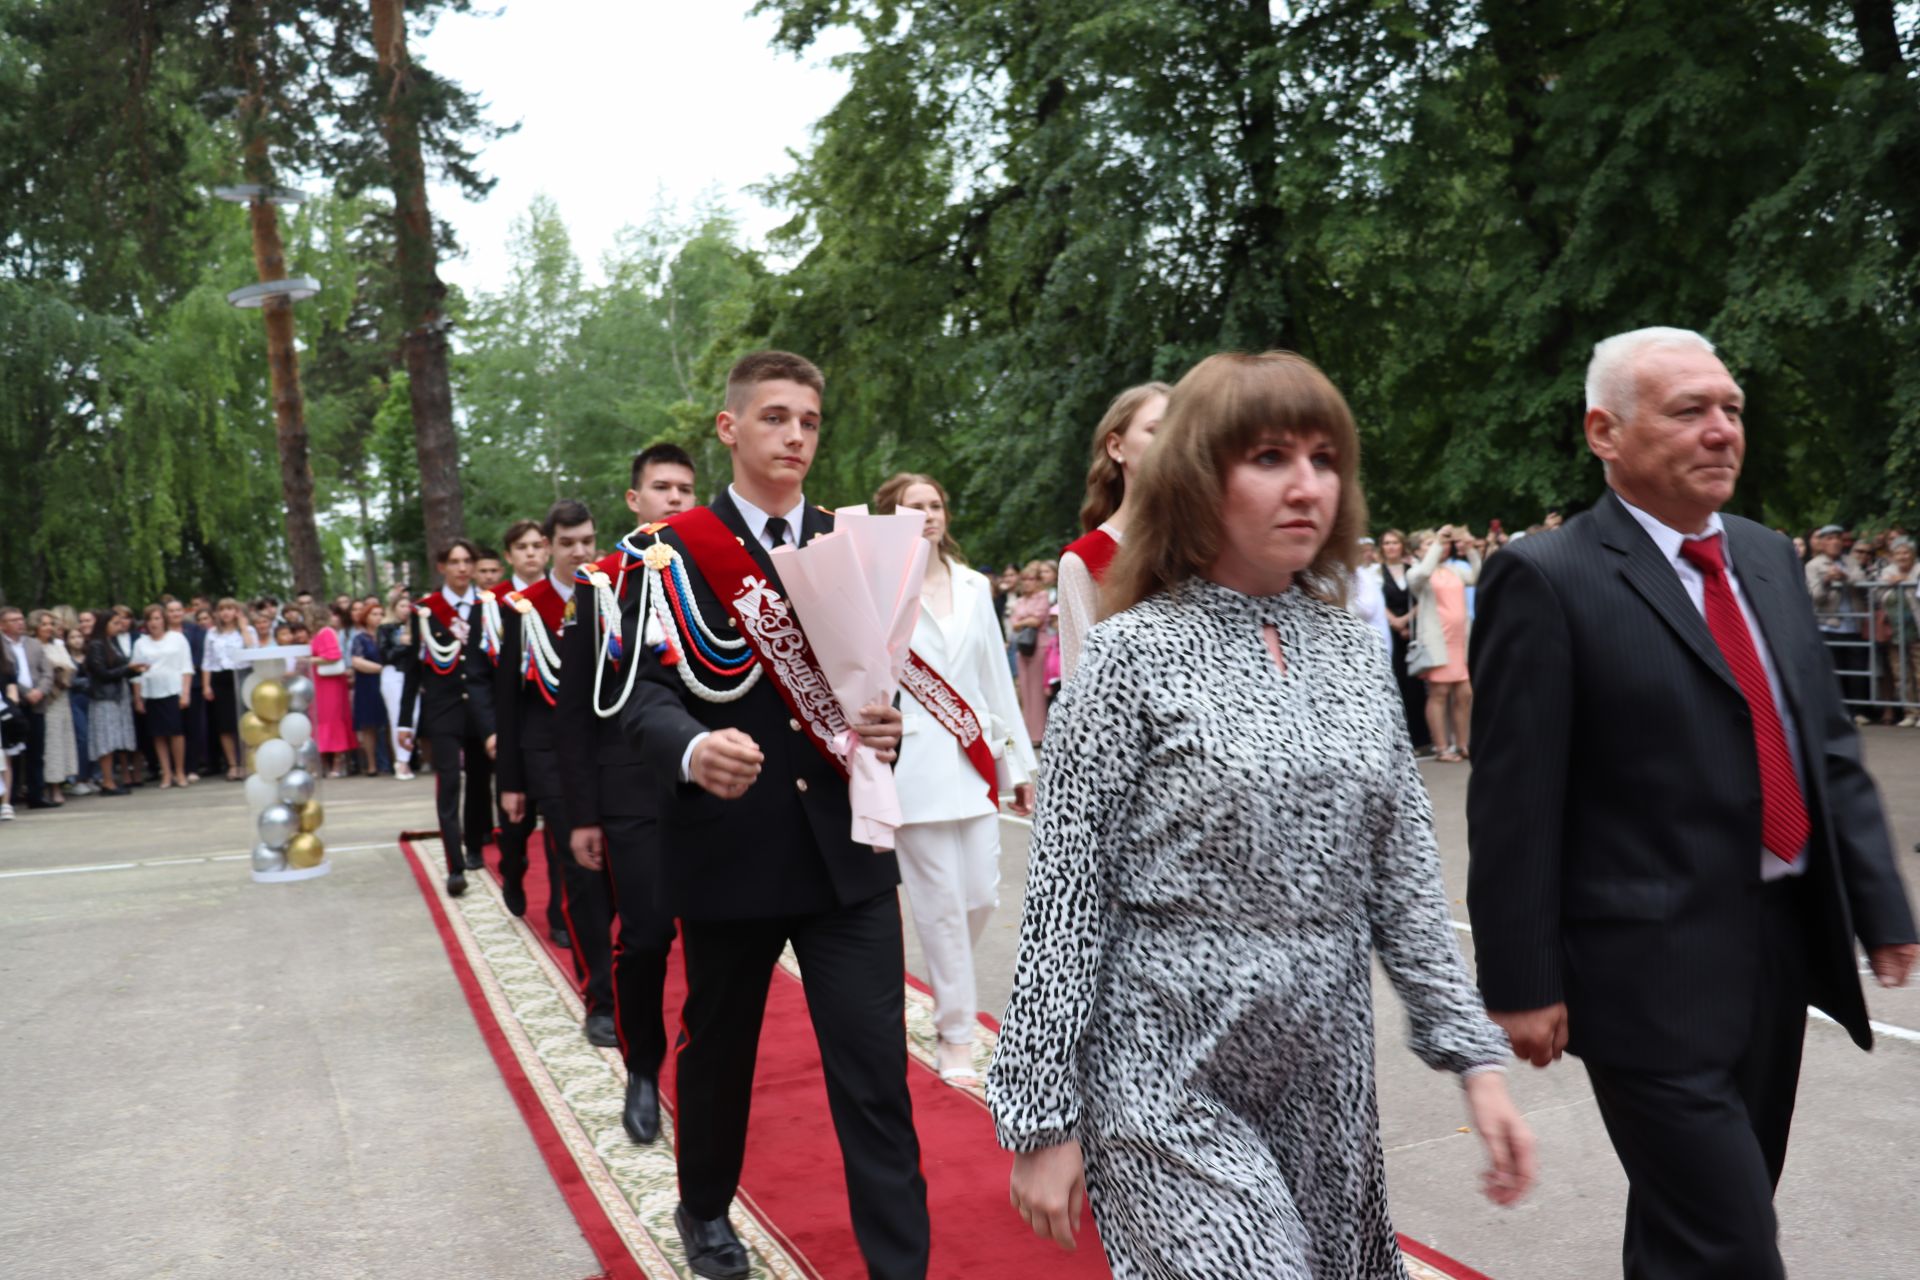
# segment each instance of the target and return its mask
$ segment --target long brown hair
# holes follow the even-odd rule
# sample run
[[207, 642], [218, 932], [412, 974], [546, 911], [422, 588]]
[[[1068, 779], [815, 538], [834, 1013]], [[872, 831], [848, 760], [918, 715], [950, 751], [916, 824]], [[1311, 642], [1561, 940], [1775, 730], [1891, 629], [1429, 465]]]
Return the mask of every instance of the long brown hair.
[[1351, 412], [1340, 392], [1310, 360], [1289, 351], [1259, 354], [1227, 353], [1213, 355], [1188, 372], [1175, 387], [1154, 445], [1136, 479], [1133, 520], [1103, 584], [1103, 611], [1116, 614], [1209, 569], [1219, 556], [1223, 538], [1221, 514], [1226, 470], [1263, 438], [1323, 431], [1334, 449], [1341, 491], [1332, 529], [1311, 564], [1296, 576], [1296, 585], [1309, 594], [1332, 603], [1343, 603], [1366, 523], [1366, 505], [1359, 484], [1359, 442]]
[[1079, 516], [1083, 531], [1091, 532], [1113, 515], [1124, 501], [1126, 480], [1122, 467], [1109, 455], [1107, 445], [1110, 438], [1125, 431], [1137, 411], [1154, 395], [1171, 396], [1172, 388], [1164, 382], [1152, 381], [1129, 388], [1114, 398], [1096, 427], [1092, 438], [1090, 462], [1085, 485], [1086, 494]]
[[907, 489], [916, 484], [927, 485], [936, 491], [946, 512], [947, 525], [938, 548], [941, 555], [951, 561], [962, 564], [966, 563], [962, 550], [952, 534], [953, 507], [945, 489], [937, 480], [925, 474], [904, 472], [896, 474], [883, 483], [874, 496], [872, 504], [878, 514], [891, 514], [897, 511]]

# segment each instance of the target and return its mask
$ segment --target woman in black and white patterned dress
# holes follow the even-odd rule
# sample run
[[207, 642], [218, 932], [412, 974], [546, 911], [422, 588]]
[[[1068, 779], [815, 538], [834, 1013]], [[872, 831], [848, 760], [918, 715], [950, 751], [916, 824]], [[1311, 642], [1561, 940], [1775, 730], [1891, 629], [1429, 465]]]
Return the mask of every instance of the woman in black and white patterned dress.
[[1116, 1277], [1259, 1277], [1263, 1280], [1405, 1280], [1387, 1209], [1375, 1090], [1370, 961], [1377, 953], [1411, 1016], [1413, 1051], [1431, 1066], [1462, 1075], [1472, 1120], [1491, 1156], [1486, 1193], [1501, 1204], [1518, 1199], [1532, 1180], [1532, 1139], [1505, 1091], [1506, 1038], [1487, 1017], [1455, 944], [1440, 880], [1429, 803], [1413, 763], [1398, 697], [1378, 639], [1320, 584], [1345, 583], [1364, 521], [1354, 424], [1339, 391], [1300, 356], [1213, 356], [1180, 382], [1139, 481], [1137, 515], [1105, 586], [1115, 615], [1092, 631], [1078, 674], [1056, 704], [1043, 761], [1016, 981], [987, 1087], [999, 1138], [1016, 1156], [1011, 1199], [1035, 1231], [1071, 1246], [1084, 1186]]

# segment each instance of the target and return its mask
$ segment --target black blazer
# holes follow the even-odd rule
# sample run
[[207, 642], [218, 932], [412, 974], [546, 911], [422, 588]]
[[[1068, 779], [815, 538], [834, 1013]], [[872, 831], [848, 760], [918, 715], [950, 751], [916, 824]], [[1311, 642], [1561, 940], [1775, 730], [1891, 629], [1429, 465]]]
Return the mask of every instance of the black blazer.
[[[660, 819], [668, 785], [677, 774], [659, 775], [647, 768], [639, 749], [625, 737], [619, 713], [602, 718], [592, 707], [595, 664], [600, 661], [593, 589], [585, 584], [576, 586], [576, 624], [565, 631], [561, 641], [562, 679], [557, 699], [555, 748], [559, 755], [566, 812], [573, 827], [600, 826], [603, 816]], [[621, 652], [636, 657], [617, 666], [609, 664], [604, 674], [602, 706], [611, 701], [624, 686], [631, 660], [639, 660], [629, 628], [637, 623], [636, 613], [628, 607], [642, 575], [636, 568], [621, 583], [623, 642]]]
[[[523, 753], [528, 750], [554, 750], [555, 710], [523, 672], [524, 644], [522, 616], [503, 601], [501, 606], [502, 630], [500, 657], [493, 673], [495, 721], [498, 737], [495, 766], [500, 791], [528, 792], [529, 788]], [[566, 667], [562, 661], [562, 688]], [[533, 621], [541, 623], [537, 613]]]
[[[1469, 663], [1474, 689], [1469, 901], [1481, 989], [1491, 1010], [1519, 1011], [1567, 1002], [1571, 1050], [1596, 1063], [1650, 1071], [1685, 1071], [1726, 1064], [1748, 1043], [1753, 975], [1760, 969], [1760, 787], [1748, 704], [1672, 564], [1612, 494], [1561, 529], [1510, 544], [1482, 570]], [[1727, 556], [1763, 632], [1793, 717], [1812, 829], [1806, 867], [1812, 1000], [1868, 1048], [1872, 1038], [1851, 940], [1877, 945], [1912, 941], [1916, 935], [1879, 800], [1819, 635], [1789, 541], [1757, 523], [1725, 515]]]
[[96, 636], [88, 639], [84, 652], [84, 668], [89, 681], [90, 697], [101, 702], [119, 702], [125, 699], [125, 683], [133, 674], [128, 670], [129, 660], [109, 637]]
[[[493, 688], [494, 666], [484, 651], [481, 606], [477, 600], [470, 612], [468, 635], [458, 667], [442, 677], [417, 658], [421, 635], [416, 628], [412, 645], [417, 657], [405, 672], [400, 709], [400, 724], [414, 723], [416, 698], [420, 707], [417, 732], [422, 736], [453, 735], [482, 739], [495, 733]], [[414, 617], [416, 626], [429, 628], [439, 644], [452, 644], [455, 635], [424, 608], [416, 607]]]
[[[644, 665], [622, 717], [623, 729], [654, 776], [674, 780], [664, 820], [668, 880], [676, 914], [695, 920], [751, 919], [808, 914], [862, 901], [892, 890], [900, 882], [895, 856], [852, 841], [850, 804], [846, 780], [821, 756], [766, 675], [738, 701], [714, 704], [691, 694], [678, 673], [641, 644], [629, 648]], [[698, 732], [733, 727], [750, 735], [766, 756], [759, 778], [740, 799], [723, 801], [691, 783], [678, 782], [682, 755]], [[736, 535], [777, 589], [780, 583], [764, 550], [724, 490], [709, 506]], [[698, 570], [689, 569], [697, 606], [712, 629], [722, 634], [731, 624], [726, 608]], [[808, 507], [800, 537], [801, 544], [833, 527], [832, 515]], [[623, 615], [623, 634], [635, 635], [633, 593]], [[669, 528], [657, 536], [684, 553], [684, 546]]]

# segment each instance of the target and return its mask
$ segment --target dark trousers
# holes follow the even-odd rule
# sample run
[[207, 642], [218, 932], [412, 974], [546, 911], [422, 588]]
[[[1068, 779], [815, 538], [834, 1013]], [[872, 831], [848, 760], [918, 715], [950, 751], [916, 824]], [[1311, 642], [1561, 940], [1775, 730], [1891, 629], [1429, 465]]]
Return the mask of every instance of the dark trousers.
[[1626, 1280], [1785, 1280], [1772, 1197], [1784, 1166], [1800, 1068], [1808, 1001], [1806, 899], [1811, 892], [1802, 880], [1786, 880], [1761, 887], [1766, 941], [1754, 983], [1755, 1017], [1747, 1047], [1737, 1061], [1713, 1069], [1663, 1075], [1588, 1064], [1598, 1107], [1630, 1183], [1623, 1255]]
[[759, 920], [681, 923], [689, 987], [683, 1017], [686, 1032], [676, 1057], [679, 1184], [689, 1213], [704, 1220], [724, 1215], [735, 1193], [744, 1153], [757, 1048], [772, 969], [789, 940], [806, 975], [808, 1004], [824, 1069], [829, 1106], [844, 1160], [853, 1228], [871, 1276], [879, 1280], [925, 1277], [930, 1247], [926, 1192], [907, 1084], [903, 986], [904, 954], [897, 895], [889, 891], [861, 903], [807, 916]]
[[[529, 839], [542, 817], [542, 802], [529, 792], [526, 798], [522, 819], [518, 823], [509, 821], [502, 812], [498, 819], [502, 877], [524, 877], [529, 863]], [[546, 914], [549, 931], [566, 930], [566, 896], [563, 858], [567, 856], [566, 850], [555, 850], [552, 840], [552, 827], [549, 823], [549, 852], [546, 863], [549, 893]]]
[[208, 705], [205, 699], [201, 680], [196, 673], [187, 677], [191, 697], [182, 715], [185, 739], [185, 760], [188, 771], [195, 774], [215, 772], [218, 758], [217, 740], [208, 732]]
[[675, 923], [665, 891], [661, 824], [650, 818], [608, 815], [602, 819], [606, 842], [606, 872], [620, 926], [612, 960], [615, 1008], [623, 1058], [630, 1074], [656, 1076], [667, 1046], [662, 1006], [669, 954], [675, 933]]
[[29, 709], [23, 717], [26, 725], [26, 748], [17, 759], [20, 766], [19, 787], [13, 801], [35, 806], [46, 802], [44, 770], [46, 719], [44, 712]]
[[[431, 735], [438, 819], [450, 875], [464, 870], [463, 848], [479, 852], [490, 836], [494, 810], [492, 762], [487, 755], [484, 737], [442, 733]], [[464, 805], [462, 799], [463, 767], [466, 778]]]

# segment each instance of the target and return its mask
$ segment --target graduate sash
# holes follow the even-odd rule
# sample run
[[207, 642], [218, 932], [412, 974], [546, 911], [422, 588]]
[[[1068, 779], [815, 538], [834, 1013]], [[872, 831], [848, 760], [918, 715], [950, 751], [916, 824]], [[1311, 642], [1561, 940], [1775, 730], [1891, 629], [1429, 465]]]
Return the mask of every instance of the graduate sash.
[[735, 625], [751, 646], [762, 669], [820, 753], [843, 778], [851, 775], [841, 749], [849, 742], [849, 724], [785, 598], [777, 590], [734, 533], [708, 508], [699, 506], [668, 520], [703, 576], [724, 603]]
[[997, 765], [987, 741], [983, 724], [974, 710], [942, 676], [916, 653], [909, 651], [908, 660], [901, 674], [901, 684], [940, 725], [953, 735], [975, 769], [986, 783], [990, 801], [998, 811]]

